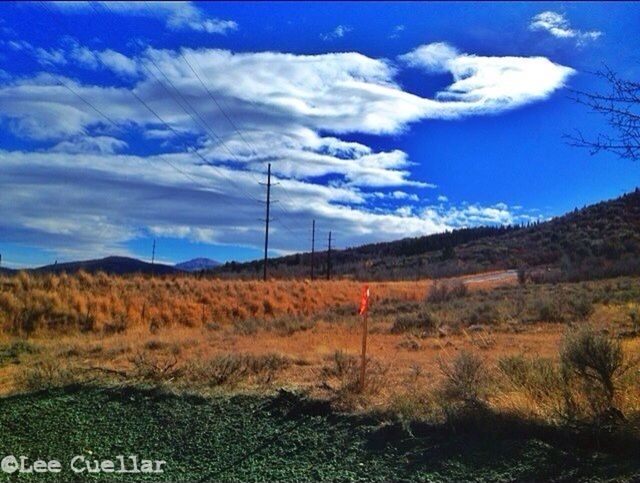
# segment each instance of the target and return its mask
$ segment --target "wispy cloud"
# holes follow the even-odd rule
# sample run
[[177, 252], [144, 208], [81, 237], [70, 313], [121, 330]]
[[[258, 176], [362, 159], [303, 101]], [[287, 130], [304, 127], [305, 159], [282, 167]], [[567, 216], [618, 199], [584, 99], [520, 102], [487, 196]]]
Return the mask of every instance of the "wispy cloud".
[[[161, 1], [156, 2], [122, 1], [113, 2], [92, 2], [99, 8], [112, 12], [117, 15], [126, 15], [152, 17], [164, 20], [168, 28], [174, 30], [190, 30], [212, 34], [226, 34], [238, 28], [238, 24], [232, 20], [226, 20], [208, 16], [195, 2]], [[94, 8], [87, 1], [80, 1], [68, 2], [50, 2], [57, 6], [60, 11], [70, 14], [90, 14], [95, 12]]]
[[[93, 256], [110, 251], [146, 230], [199, 241], [256, 246], [263, 235], [256, 223], [263, 194], [257, 182], [269, 161], [279, 189], [287, 194], [279, 200], [288, 213], [284, 219], [295, 235], [274, 236], [275, 249], [292, 250], [307, 231], [306, 221], [311, 218], [340, 232], [345, 245], [428, 234], [454, 227], [484, 223], [509, 223], [518, 218], [513, 209], [503, 205], [421, 206], [419, 192], [435, 185], [412, 176], [413, 161], [400, 149], [377, 150], [363, 142], [348, 140], [349, 134], [387, 135], [406, 131], [411, 123], [426, 119], [455, 119], [463, 116], [493, 114], [546, 98], [562, 86], [573, 70], [540, 57], [485, 57], [463, 54], [447, 44], [432, 44], [416, 49], [395, 62], [354, 53], [301, 55], [273, 52], [236, 53], [217, 49], [146, 50], [132, 56], [68, 43], [61, 50], [63, 60], [77, 67], [135, 73], [132, 85], [96, 85], [56, 75], [16, 76], [0, 83], [0, 119], [15, 135], [50, 146], [34, 152], [0, 151], [0, 184], [8, 190], [0, 200], [0, 211], [12, 214], [0, 220], [4, 239], [62, 250], [91, 250]], [[407, 64], [422, 69], [425, 75], [443, 71], [453, 73], [453, 83], [432, 99], [405, 91], [396, 80], [398, 70]], [[215, 131], [216, 139], [210, 139], [205, 128], [179, 108], [157, 76], [146, 76], [151, 60]], [[139, 154], [126, 142], [136, 132], [143, 138], [160, 137], [167, 143], [163, 157]], [[188, 153], [174, 135], [131, 95], [132, 90], [155, 109], [175, 130], [196, 140]], [[208, 94], [181, 57], [185, 55], [206, 82]], [[110, 126], [85, 100], [110, 116], [119, 127]], [[390, 206], [377, 206], [372, 193], [382, 193]], [[242, 128], [242, 135], [229, 123], [227, 116]], [[225, 108], [224, 114], [209, 97], [209, 93]], [[65, 88], [65, 83], [83, 98]], [[28, 51], [38, 56], [37, 47]]]
[[390, 38], [394, 39], [400, 37], [401, 33], [405, 31], [405, 25], [401, 24], [399, 24], [394, 27], [389, 37]]
[[572, 28], [569, 21], [564, 14], [551, 11], [544, 11], [533, 17], [529, 26], [530, 30], [545, 31], [554, 37], [564, 39], [574, 39], [578, 45], [582, 45], [589, 41], [597, 40], [602, 35], [602, 31], [584, 31]]
[[411, 52], [400, 56], [400, 60], [413, 67], [422, 69], [429, 73], [451, 72], [454, 82], [436, 95], [436, 100], [432, 101], [429, 107], [444, 117], [454, 117], [472, 114], [491, 113], [499, 112], [548, 98], [554, 92], [564, 86], [568, 78], [576, 72], [571, 68], [557, 64], [544, 57], [480, 56], [462, 53], [447, 43], [434, 43], [421, 46]]
[[335, 29], [328, 33], [323, 34], [319, 35], [322, 40], [327, 41], [343, 38], [346, 34], [352, 31], [351, 27], [347, 25], [338, 25]]

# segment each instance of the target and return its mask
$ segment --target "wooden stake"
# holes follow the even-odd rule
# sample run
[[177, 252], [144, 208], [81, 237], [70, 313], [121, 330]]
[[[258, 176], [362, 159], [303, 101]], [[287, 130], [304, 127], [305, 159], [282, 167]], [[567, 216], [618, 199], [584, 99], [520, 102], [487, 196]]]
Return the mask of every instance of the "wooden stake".
[[360, 377], [360, 389], [363, 393], [365, 386], [366, 360], [367, 339], [368, 327], [368, 310], [363, 315], [363, 322], [362, 345], [362, 353]]

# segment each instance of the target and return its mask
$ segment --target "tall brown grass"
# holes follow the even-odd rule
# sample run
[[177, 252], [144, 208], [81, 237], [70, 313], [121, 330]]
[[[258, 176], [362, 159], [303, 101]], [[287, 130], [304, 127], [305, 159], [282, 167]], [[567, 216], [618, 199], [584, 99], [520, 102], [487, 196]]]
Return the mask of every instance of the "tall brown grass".
[[[148, 327], [151, 331], [168, 326], [184, 326], [193, 327], [237, 323], [252, 319], [268, 320], [290, 316], [304, 316], [332, 308], [357, 304], [361, 283], [352, 281], [271, 281], [267, 283], [256, 281], [202, 279], [186, 276], [155, 278], [141, 276], [119, 277], [101, 273], [94, 275], [81, 272], [76, 275], [33, 275], [23, 272], [13, 277], [0, 277], [0, 327], [4, 332], [27, 335], [37, 331], [47, 331], [120, 333], [134, 327]], [[416, 300], [424, 295], [428, 282], [373, 283], [372, 290], [374, 297]]]

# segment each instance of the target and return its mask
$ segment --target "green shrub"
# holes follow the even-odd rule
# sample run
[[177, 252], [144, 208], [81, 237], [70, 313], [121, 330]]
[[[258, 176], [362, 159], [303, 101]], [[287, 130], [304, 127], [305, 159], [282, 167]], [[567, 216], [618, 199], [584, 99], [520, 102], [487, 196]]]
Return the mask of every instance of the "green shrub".
[[428, 303], [433, 303], [435, 304], [449, 301], [453, 299], [466, 296], [468, 292], [467, 286], [461, 282], [458, 281], [454, 282], [445, 283], [435, 282], [430, 288], [426, 299]]
[[569, 385], [572, 381], [577, 381], [581, 389], [583, 398], [589, 403], [596, 417], [613, 409], [617, 389], [616, 384], [619, 379], [632, 365], [625, 357], [620, 341], [589, 326], [586, 326], [577, 331], [569, 331], [562, 342], [560, 354], [562, 373]]
[[439, 361], [439, 368], [444, 376], [444, 380], [440, 391], [444, 403], [453, 405], [460, 404], [465, 407], [476, 407], [484, 405], [488, 392], [488, 384], [489, 380], [484, 361], [477, 355], [471, 352], [463, 351], [452, 361], [448, 363], [441, 359]]
[[502, 317], [496, 302], [482, 302], [471, 307], [465, 317], [465, 322], [472, 325], [484, 323], [491, 324], [499, 322]]
[[569, 300], [569, 306], [571, 310], [573, 320], [586, 320], [593, 314], [594, 308], [591, 298], [584, 294], [580, 294], [573, 297]]
[[419, 311], [408, 314], [402, 314], [397, 316], [391, 328], [391, 333], [400, 333], [410, 331], [416, 331], [422, 333], [427, 333], [431, 332], [437, 328], [439, 324], [435, 315], [430, 311], [422, 307]]
[[557, 297], [546, 297], [537, 300], [534, 307], [535, 312], [534, 317], [535, 321], [548, 322], [555, 322], [560, 323], [566, 320], [562, 305]]

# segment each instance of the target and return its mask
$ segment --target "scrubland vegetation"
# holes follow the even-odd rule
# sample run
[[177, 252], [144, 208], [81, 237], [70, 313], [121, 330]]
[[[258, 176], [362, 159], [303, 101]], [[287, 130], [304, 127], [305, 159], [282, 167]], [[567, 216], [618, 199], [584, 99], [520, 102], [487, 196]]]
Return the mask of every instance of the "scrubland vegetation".
[[[456, 230], [451, 232], [337, 250], [332, 253], [332, 271], [337, 276], [346, 276], [364, 280], [399, 280], [450, 277], [465, 274], [519, 267], [553, 267], [551, 272], [538, 274], [550, 281], [574, 281], [640, 274], [640, 189], [620, 197], [575, 210], [551, 220], [516, 226], [484, 227]], [[310, 262], [309, 254], [297, 254], [270, 260], [270, 272], [277, 277], [307, 276]], [[261, 262], [234, 263], [218, 267], [212, 271], [218, 276], [233, 277], [255, 277], [261, 269]], [[326, 254], [316, 253], [317, 273], [324, 273]]]
[[0, 311], [0, 388], [5, 394], [76, 384], [134, 384], [207, 395], [234, 392], [269, 393], [282, 387], [328, 401], [335, 409], [374, 412], [404, 422], [452, 423], [492, 413], [544, 426], [576, 431], [600, 431], [632, 438], [640, 428], [640, 379], [636, 359], [640, 330], [640, 279], [630, 278], [574, 283], [518, 283], [515, 277], [505, 285], [474, 284], [461, 281], [379, 283], [372, 286], [374, 296], [370, 316], [370, 344], [366, 390], [361, 391], [358, 384], [359, 321], [355, 311], [361, 284], [352, 281], [316, 282], [295, 281], [259, 282], [213, 280], [184, 277], [163, 278], [80, 275], [23, 275], [1, 278]]

